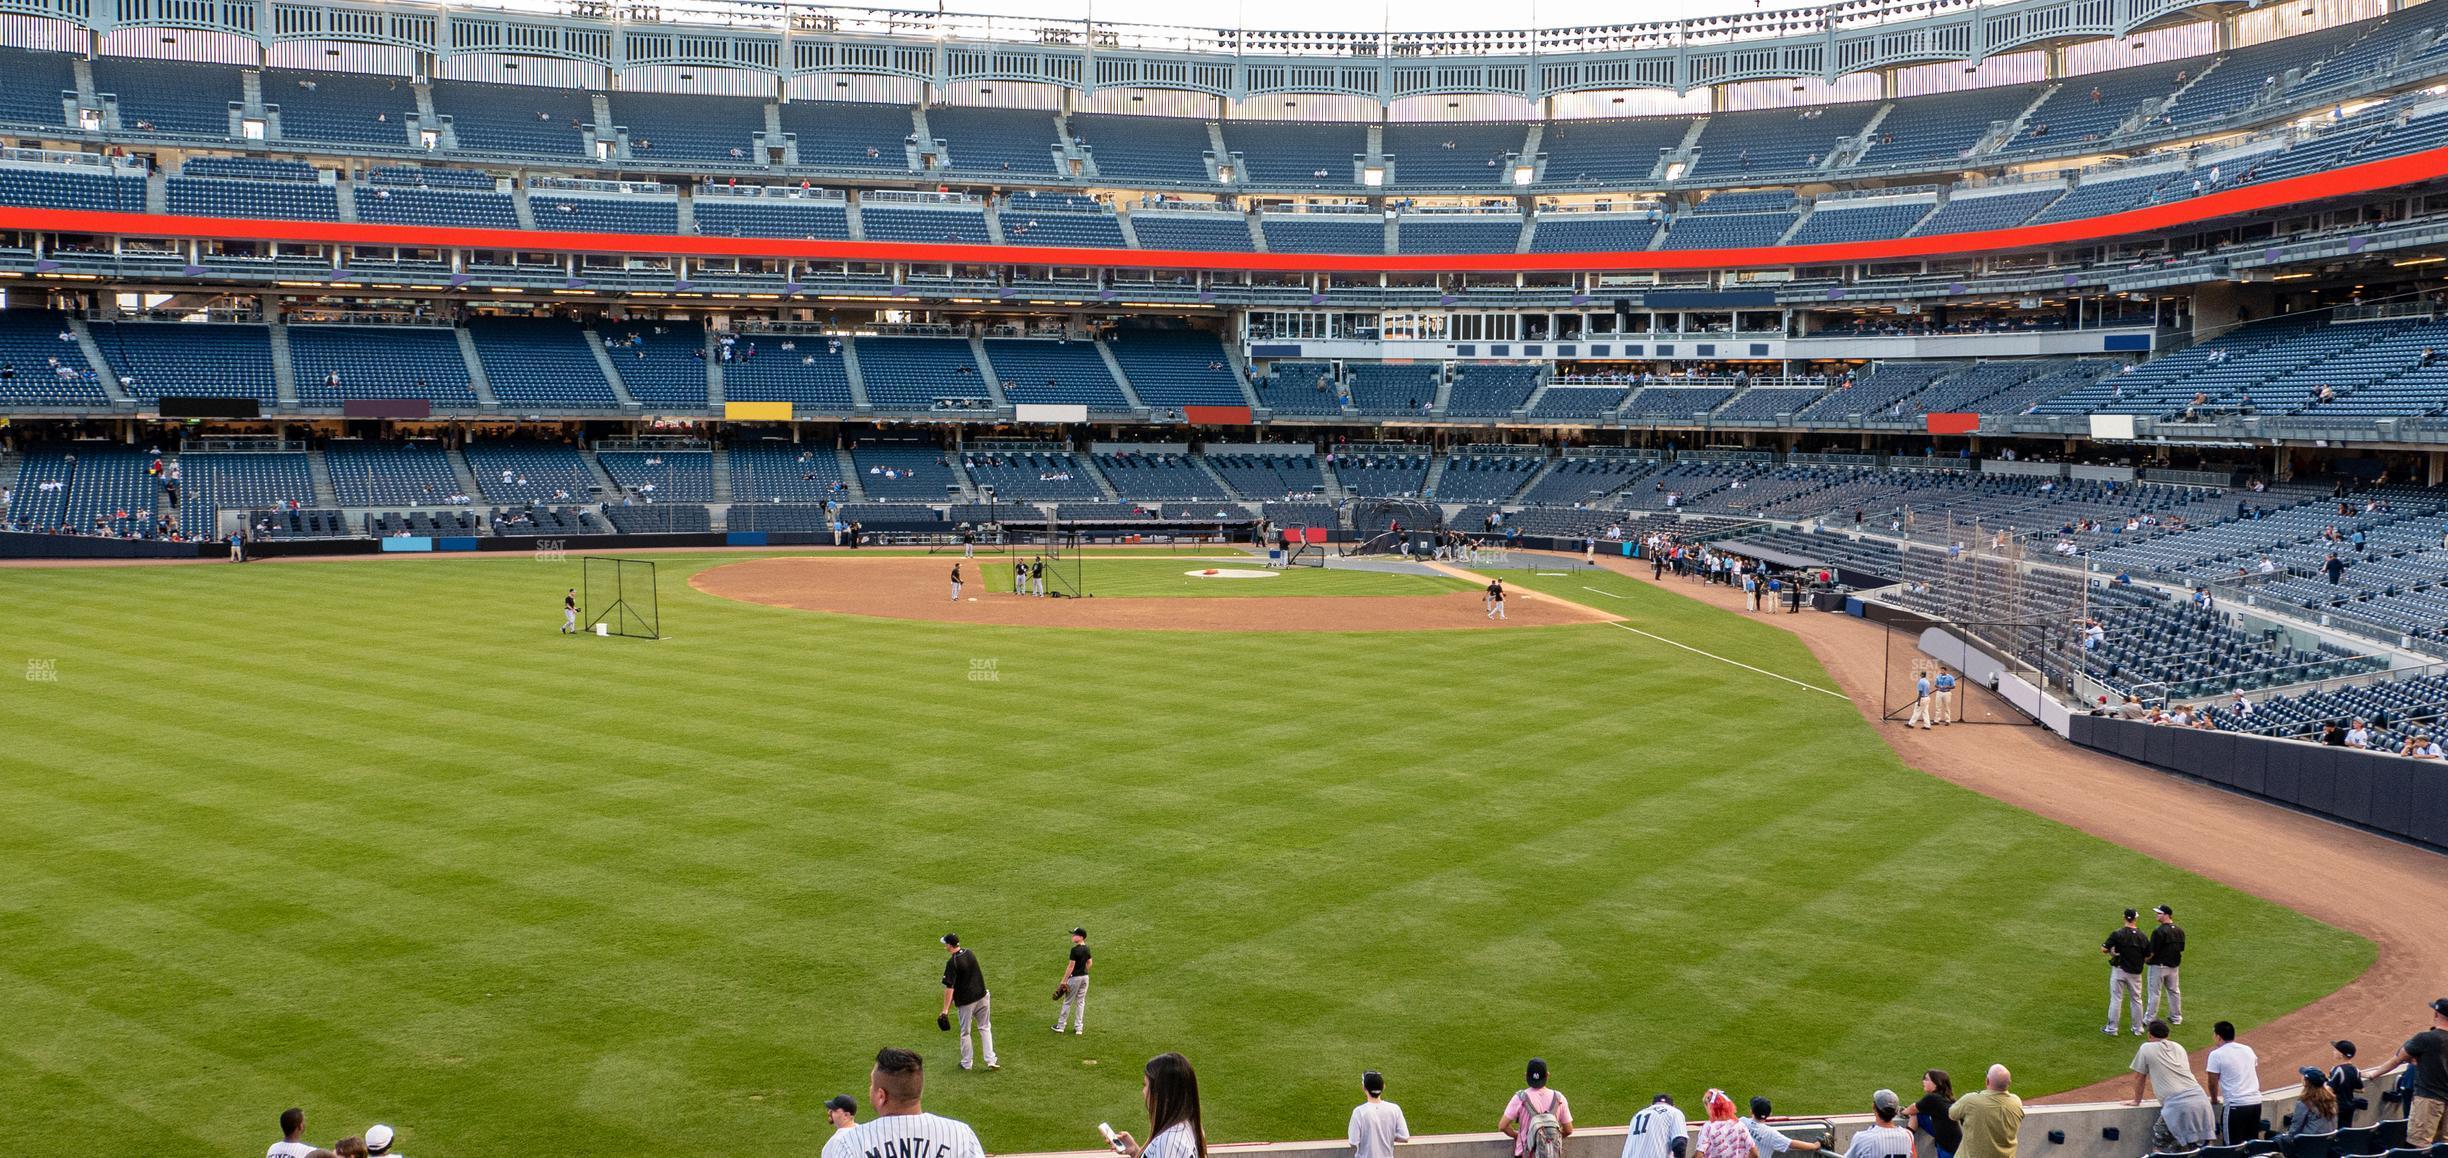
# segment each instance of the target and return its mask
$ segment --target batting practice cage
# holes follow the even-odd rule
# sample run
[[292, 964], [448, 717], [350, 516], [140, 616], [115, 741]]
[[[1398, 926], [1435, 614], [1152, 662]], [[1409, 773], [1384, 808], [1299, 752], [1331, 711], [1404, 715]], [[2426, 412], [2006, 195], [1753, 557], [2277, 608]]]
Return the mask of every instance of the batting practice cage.
[[[1028, 523], [1006, 522], [1004, 541], [1004, 564], [1007, 568], [1015, 564], [1032, 568], [1042, 562], [1045, 594], [1050, 597], [1084, 598], [1093, 594], [1085, 585], [1085, 539], [1079, 531], [1066, 529], [1050, 521], [1033, 521]], [[1007, 569], [1003, 578], [1012, 577]]]
[[599, 635], [660, 639], [659, 614], [655, 563], [643, 560], [590, 556], [582, 557], [582, 591], [587, 630]]
[[1900, 553], [1900, 584], [1889, 600], [1929, 619], [1886, 623], [1883, 708], [1886, 719], [1909, 720], [1915, 705], [1918, 673], [1925, 672], [1934, 680], [1943, 666], [1966, 688], [1955, 697], [1951, 716], [1960, 723], [2033, 723], [2038, 704], [2013, 704], [1988, 690], [1998, 686], [2079, 691], [2083, 661], [2081, 643], [2087, 592], [2083, 577], [2075, 571], [2033, 565], [2020, 542], [1973, 539], [1942, 544], [1904, 543]]

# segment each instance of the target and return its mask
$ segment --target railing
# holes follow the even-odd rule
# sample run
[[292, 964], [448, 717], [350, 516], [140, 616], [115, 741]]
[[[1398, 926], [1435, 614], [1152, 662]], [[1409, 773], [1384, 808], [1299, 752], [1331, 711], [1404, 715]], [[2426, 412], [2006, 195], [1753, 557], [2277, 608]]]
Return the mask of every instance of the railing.
[[179, 454], [222, 453], [270, 454], [275, 453], [305, 453], [309, 448], [306, 442], [273, 438], [206, 437], [187, 440], [180, 445]]
[[689, 436], [672, 435], [668, 436], [644, 436], [598, 440], [593, 447], [597, 452], [624, 452], [667, 453], [710, 452], [713, 448], [710, 440]]
[[658, 182], [604, 180], [556, 176], [534, 176], [527, 179], [529, 189], [547, 189], [572, 192], [631, 195], [677, 196], [677, 186]]
[[790, 200], [839, 205], [847, 205], [847, 194], [839, 189], [777, 185], [733, 185], [716, 182], [699, 184], [694, 193], [697, 198], [736, 199]]
[[392, 309], [360, 309], [334, 310], [309, 306], [287, 313], [283, 320], [294, 325], [334, 324], [378, 326], [395, 328], [454, 329], [454, 321], [446, 316], [439, 316], [420, 311]]
[[961, 193], [900, 190], [872, 190], [861, 193], [862, 204], [964, 208], [984, 208], [984, 200], [979, 196]]
[[112, 157], [102, 154], [79, 151], [10, 147], [0, 150], [0, 161], [15, 163], [116, 169], [124, 171], [128, 175], [141, 175], [147, 171], [144, 161], [134, 157]]

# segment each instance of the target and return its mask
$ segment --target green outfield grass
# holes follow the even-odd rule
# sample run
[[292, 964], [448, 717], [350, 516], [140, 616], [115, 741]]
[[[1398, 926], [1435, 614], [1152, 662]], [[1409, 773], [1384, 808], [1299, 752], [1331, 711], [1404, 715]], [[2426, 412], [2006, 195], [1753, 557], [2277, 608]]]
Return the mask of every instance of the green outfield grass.
[[[661, 556], [663, 642], [558, 637], [558, 599], [579, 565], [506, 558], [0, 572], [8, 648], [0, 762], [0, 1153], [259, 1153], [282, 1106], [304, 1104], [317, 1142], [387, 1120], [417, 1157], [812, 1152], [826, 1095], [856, 1091], [878, 1045], [913, 1045], [930, 1058], [929, 1107], [974, 1121], [992, 1151], [1093, 1147], [1097, 1121], [1138, 1122], [1138, 1065], [1172, 1047], [1195, 1059], [1217, 1140], [1339, 1136], [1363, 1067], [1384, 1069], [1418, 1132], [1488, 1129], [1532, 1053], [1546, 1056], [1584, 1124], [1621, 1122], [1655, 1090], [1771, 1093], [1788, 1112], [1844, 1110], [1934, 1064], [1966, 1076], [2003, 1059], [2034, 1094], [2121, 1073], [2132, 1045], [2102, 1038], [2102, 939], [2118, 907], [2166, 901], [2185, 914], [2195, 1017], [2254, 1024], [2347, 982], [2373, 959], [2361, 940], [1904, 768], [1848, 704], [1603, 625], [1405, 634], [1132, 634], [881, 621], [759, 607], [694, 594], [684, 577], [733, 556]], [[1797, 678], [1828, 680], [1791, 636], [1621, 579], [1528, 579], [1626, 615], [1642, 628]], [[933, 1021], [944, 931], [977, 947], [994, 989], [1003, 1072], [959, 1074]], [[1053, 1038], [1049, 995], [1072, 924], [1089, 927], [1099, 962], [1090, 1036]]]
[[[1100, 598], [1137, 597], [1387, 596], [1431, 595], [1474, 589], [1478, 584], [1447, 576], [1301, 567], [1285, 569], [1266, 579], [1223, 579], [1194, 577], [1186, 572], [1208, 568], [1262, 570], [1265, 562], [1255, 556], [1218, 554], [1210, 556], [1179, 555], [1161, 559], [1086, 557], [1080, 564], [1084, 589]], [[990, 592], [1008, 594], [1013, 584], [1008, 558], [982, 556], [975, 561]], [[1069, 569], [1074, 563], [1065, 560], [1060, 566]]]

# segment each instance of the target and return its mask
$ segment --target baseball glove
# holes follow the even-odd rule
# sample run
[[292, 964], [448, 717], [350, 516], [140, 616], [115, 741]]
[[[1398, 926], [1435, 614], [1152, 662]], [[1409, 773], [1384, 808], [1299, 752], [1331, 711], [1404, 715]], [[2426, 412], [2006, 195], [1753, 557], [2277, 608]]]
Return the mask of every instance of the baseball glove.
[[952, 1028], [949, 1014], [939, 1014], [935, 1020], [939, 1030], [948, 1032]]
[[1067, 997], [1069, 990], [1068, 982], [1058, 982], [1053, 991], [1052, 998], [1057, 1001], [1062, 1000]]

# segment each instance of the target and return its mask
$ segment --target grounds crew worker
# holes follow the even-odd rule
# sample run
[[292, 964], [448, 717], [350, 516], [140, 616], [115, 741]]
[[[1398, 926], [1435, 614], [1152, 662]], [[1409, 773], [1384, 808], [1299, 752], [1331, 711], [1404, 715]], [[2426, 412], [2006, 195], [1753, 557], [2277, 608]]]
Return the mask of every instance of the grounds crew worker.
[[2105, 1034], [2113, 1037], [2119, 1033], [2120, 1001], [2129, 1002], [2133, 1016], [2132, 1028], [2136, 1035], [2141, 1035], [2147, 1022], [2142, 991], [2145, 965], [2150, 955], [2149, 940], [2136, 928], [2137, 912], [2129, 907], [2123, 911], [2123, 924], [2102, 943], [2101, 952], [2111, 957], [2110, 996]]
[[937, 1020], [940, 1029], [951, 1030], [949, 1015], [957, 1005], [959, 1018], [960, 1069], [973, 1069], [972, 1038], [973, 1027], [982, 1046], [986, 1069], [999, 1070], [990, 1024], [990, 997], [981, 968], [972, 952], [961, 947], [958, 934], [946, 934], [940, 940], [950, 954], [943, 975], [944, 999]]
[[1085, 1035], [1085, 1007], [1092, 956], [1087, 944], [1084, 927], [1075, 927], [1070, 933], [1072, 943], [1068, 953], [1063, 976], [1057, 986], [1056, 997], [1059, 1002], [1058, 1017], [1052, 1029], [1058, 1034], [1065, 1031], [1066, 1024], [1072, 1024], [1074, 1035]]

